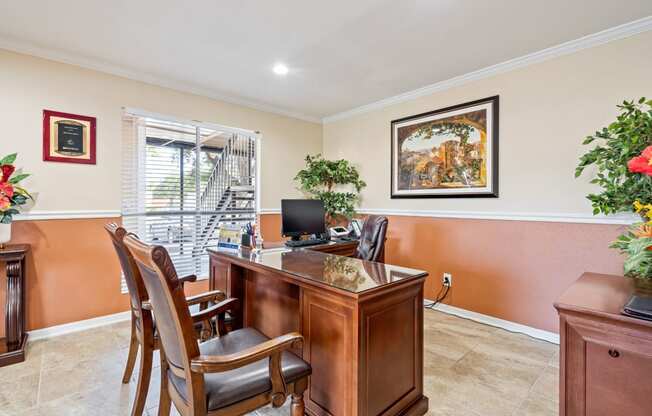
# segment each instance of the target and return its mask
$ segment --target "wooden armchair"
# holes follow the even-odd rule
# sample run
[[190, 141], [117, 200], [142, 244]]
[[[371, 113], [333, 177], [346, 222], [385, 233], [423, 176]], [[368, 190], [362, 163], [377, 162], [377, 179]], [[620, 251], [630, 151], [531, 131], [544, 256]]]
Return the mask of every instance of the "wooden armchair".
[[[146, 289], [139, 271], [131, 254], [124, 245], [123, 241], [128, 231], [114, 223], [104, 225], [110, 236], [120, 262], [128, 289], [131, 307], [131, 338], [127, 362], [122, 382], [128, 384], [132, 375], [139, 347], [141, 351], [139, 372], [135, 399], [132, 408], [131, 416], [139, 416], [143, 413], [151, 377], [153, 351], [159, 349], [159, 341], [149, 303]], [[213, 334], [211, 320], [201, 311], [206, 309], [210, 303], [216, 303], [224, 300], [226, 297], [222, 291], [213, 291], [186, 298], [187, 305], [199, 305], [200, 312], [192, 314], [193, 323], [200, 329], [203, 340], [209, 337]], [[192, 275], [179, 279], [181, 285], [186, 282], [192, 282], [196, 280], [196, 276]]]
[[[253, 328], [235, 330], [199, 344], [192, 327], [193, 323], [176, 271], [165, 248], [146, 245], [130, 234], [124, 241], [135, 260], [150, 297], [151, 305], [157, 318], [157, 325], [161, 339], [161, 392], [158, 416], [168, 416], [172, 401], [183, 416], [200, 415], [227, 416], [244, 414], [270, 403], [275, 407], [281, 406], [290, 393], [292, 397], [291, 416], [299, 416], [304, 414], [303, 394], [307, 386], [311, 369], [309, 365], [288, 350], [299, 346], [303, 339], [299, 333], [290, 333], [271, 340]], [[203, 311], [204, 318], [216, 316], [220, 327], [224, 326], [225, 313], [237, 307], [237, 299], [228, 299]]]

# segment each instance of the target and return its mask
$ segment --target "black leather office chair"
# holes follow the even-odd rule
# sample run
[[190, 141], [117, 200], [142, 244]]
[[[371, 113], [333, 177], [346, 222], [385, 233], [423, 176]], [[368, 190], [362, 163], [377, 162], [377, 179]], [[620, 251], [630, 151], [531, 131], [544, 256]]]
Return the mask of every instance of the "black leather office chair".
[[355, 257], [361, 259], [371, 261], [384, 263], [384, 251], [388, 221], [387, 217], [381, 216], [369, 215], [366, 220], [363, 227], [358, 247], [357, 248]]

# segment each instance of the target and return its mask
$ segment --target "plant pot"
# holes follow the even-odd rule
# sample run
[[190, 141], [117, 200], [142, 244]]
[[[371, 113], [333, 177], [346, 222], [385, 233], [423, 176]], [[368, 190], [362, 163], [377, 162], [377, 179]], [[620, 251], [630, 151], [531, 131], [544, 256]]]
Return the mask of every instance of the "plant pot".
[[11, 239], [11, 223], [8, 224], [0, 223], [0, 248], [4, 248], [5, 244], [9, 242]]
[[652, 278], [633, 278], [634, 288], [634, 295], [642, 297], [652, 298]]

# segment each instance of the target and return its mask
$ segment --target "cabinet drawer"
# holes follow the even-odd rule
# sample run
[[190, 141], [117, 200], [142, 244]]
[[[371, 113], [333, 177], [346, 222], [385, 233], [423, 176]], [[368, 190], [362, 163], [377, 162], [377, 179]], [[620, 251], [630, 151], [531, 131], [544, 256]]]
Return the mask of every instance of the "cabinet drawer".
[[638, 337], [622, 328], [615, 328], [607, 323], [567, 316], [565, 320], [564, 371], [566, 380], [562, 384], [565, 391], [561, 393], [565, 397], [564, 416], [648, 416], [652, 415], [652, 346], [647, 334]]

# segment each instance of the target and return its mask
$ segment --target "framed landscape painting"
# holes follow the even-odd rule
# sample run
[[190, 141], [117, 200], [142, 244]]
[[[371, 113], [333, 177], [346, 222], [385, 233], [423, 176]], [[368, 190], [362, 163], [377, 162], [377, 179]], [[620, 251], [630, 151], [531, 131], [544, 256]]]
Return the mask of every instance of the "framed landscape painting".
[[479, 197], [498, 197], [498, 135], [499, 97], [495, 96], [397, 120], [391, 121], [391, 198]]

